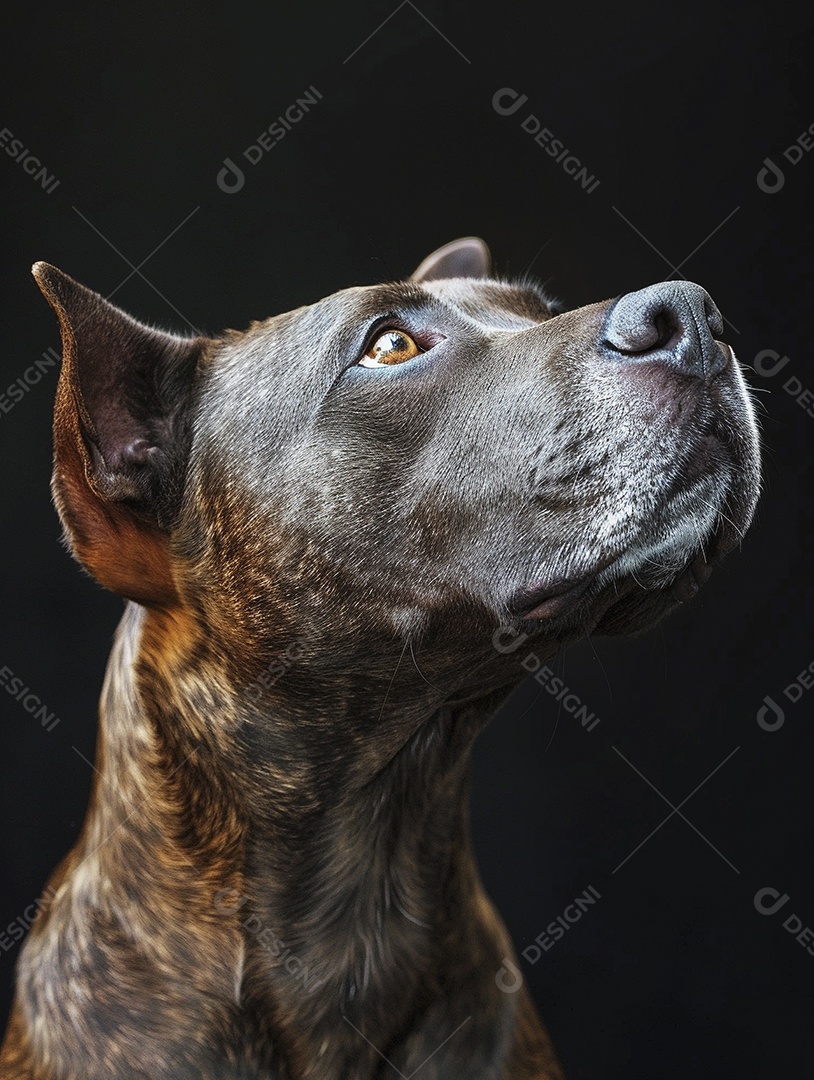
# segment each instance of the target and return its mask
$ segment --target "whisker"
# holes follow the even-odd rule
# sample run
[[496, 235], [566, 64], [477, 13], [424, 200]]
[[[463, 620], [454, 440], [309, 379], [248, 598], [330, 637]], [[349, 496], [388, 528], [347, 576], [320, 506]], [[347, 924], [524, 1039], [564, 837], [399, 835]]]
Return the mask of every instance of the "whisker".
[[409, 639], [409, 637], [405, 642], [392, 676], [391, 677], [386, 693], [383, 700], [378, 719], [380, 721], [397, 673], [407, 647]]
[[706, 500], [699, 496], [698, 497], [699, 501], [711, 509], [725, 521], [729, 524], [742, 541], [745, 536], [745, 530], [738, 527], [732, 519], [724, 513], [723, 509], [717, 508]]
[[444, 691], [432, 684], [423, 674], [418, 666], [413, 649], [412, 639], [408, 638], [411, 657], [416, 671], [425, 683], [438, 693], [443, 695]]

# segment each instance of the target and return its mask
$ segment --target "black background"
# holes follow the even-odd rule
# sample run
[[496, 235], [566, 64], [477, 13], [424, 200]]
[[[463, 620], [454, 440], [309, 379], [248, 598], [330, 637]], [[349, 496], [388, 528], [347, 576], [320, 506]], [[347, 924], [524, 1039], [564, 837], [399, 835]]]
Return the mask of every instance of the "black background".
[[[531, 679], [520, 687], [480, 742], [472, 817], [483, 877], [521, 950], [590, 885], [602, 896], [554, 947], [523, 969], [571, 1078], [766, 1078], [811, 1076], [811, 956], [782, 925], [790, 914], [814, 927], [811, 873], [811, 692], [793, 705], [782, 692], [814, 658], [804, 626], [810, 591], [803, 545], [812, 528], [806, 446], [814, 420], [783, 386], [791, 376], [814, 390], [807, 325], [812, 308], [808, 274], [814, 151], [792, 167], [782, 153], [814, 120], [810, 81], [812, 26], [788, 22], [780, 6], [618, 4], [580, 9], [378, 1], [287, 10], [147, 4], [125, 11], [84, 3], [54, 11], [32, 6], [5, 30], [3, 124], [61, 181], [51, 194], [0, 151], [4, 220], [2, 389], [59, 341], [55, 319], [28, 275], [31, 262], [45, 258], [108, 296], [149, 255], [114, 300], [139, 317], [174, 330], [235, 328], [346, 286], [405, 276], [434, 247], [459, 235], [480, 234], [490, 243], [500, 274], [535, 271], [570, 308], [627, 292], [679, 272], [707, 287], [729, 321], [726, 336], [747, 368], [765, 348], [790, 358], [780, 375], [748, 374], [757, 390], [765, 445], [765, 490], [753, 530], [690, 607], [639, 639], [598, 639], [575, 648], [554, 665], [601, 722], [588, 733]], [[22, 915], [79, 831], [91, 778], [96, 703], [120, 602], [90, 581], [64, 553], [48, 491], [55, 368], [1, 419], [4, 628], [0, 657], [61, 719], [51, 733], [2, 692], [2, 929]], [[218, 189], [216, 175], [311, 86], [323, 97], [257, 165], [244, 164], [245, 185], [232, 195]], [[519, 125], [532, 112], [601, 182], [589, 195]], [[766, 694], [785, 703], [785, 724], [769, 733], [755, 721]], [[755, 181], [767, 155], [786, 170], [783, 189], [768, 195]], [[752, 899], [766, 885], [789, 896], [780, 914], [760, 915]], [[529, 96], [519, 113], [502, 117], [491, 100], [505, 86]], [[0, 952], [6, 1006], [17, 945]], [[728, 758], [692, 798], [620, 866], [677, 805]]]

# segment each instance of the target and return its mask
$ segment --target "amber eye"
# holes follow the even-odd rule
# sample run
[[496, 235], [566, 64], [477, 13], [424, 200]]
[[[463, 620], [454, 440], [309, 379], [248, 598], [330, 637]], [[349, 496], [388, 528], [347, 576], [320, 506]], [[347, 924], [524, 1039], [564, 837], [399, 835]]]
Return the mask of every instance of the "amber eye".
[[423, 351], [411, 337], [403, 331], [395, 330], [387, 330], [380, 334], [358, 363], [366, 367], [374, 367], [399, 364], [414, 358]]

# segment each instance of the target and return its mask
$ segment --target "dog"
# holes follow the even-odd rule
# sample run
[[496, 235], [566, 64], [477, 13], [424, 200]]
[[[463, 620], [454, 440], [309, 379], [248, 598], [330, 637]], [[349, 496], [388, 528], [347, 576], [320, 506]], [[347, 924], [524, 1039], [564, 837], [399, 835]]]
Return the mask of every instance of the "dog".
[[34, 277], [59, 318], [64, 351], [55, 409], [53, 495], [73, 554], [97, 581], [126, 599], [102, 691], [94, 789], [80, 840], [58, 869], [19, 958], [15, 1002], [0, 1060], [3, 1080], [369, 1080], [418, 1074], [421, 1080], [557, 1080], [562, 1070], [524, 987], [506, 993], [504, 963], [516, 954], [480, 883], [466, 822], [472, 742], [524, 673], [514, 650], [521, 639], [549, 658], [587, 634], [641, 631], [693, 596], [716, 562], [737, 546], [751, 521], [760, 487], [759, 439], [748, 391], [712, 300], [699, 285], [674, 280], [565, 312], [532, 282], [496, 279], [484, 241], [469, 236], [434, 251], [407, 281], [355, 287], [220, 337], [180, 337], [146, 327], [49, 264], [35, 264]]

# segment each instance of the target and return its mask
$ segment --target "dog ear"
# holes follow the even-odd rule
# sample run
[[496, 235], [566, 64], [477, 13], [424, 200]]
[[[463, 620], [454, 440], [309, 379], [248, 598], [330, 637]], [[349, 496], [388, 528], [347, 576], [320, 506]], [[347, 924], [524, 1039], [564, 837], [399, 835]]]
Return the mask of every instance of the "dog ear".
[[189, 406], [196, 365], [207, 339], [177, 337], [145, 326], [54, 267], [41, 262], [32, 267], [35, 280], [59, 318], [63, 347], [63, 358], [55, 404], [53, 494], [72, 552], [102, 585], [128, 598], [150, 605], [166, 605], [176, 598], [170, 558], [168, 529], [178, 511], [189, 444]]
[[409, 279], [414, 282], [421, 282], [455, 277], [474, 278], [482, 278], [489, 277], [491, 273], [491, 256], [488, 248], [484, 241], [477, 237], [466, 237], [451, 242], [441, 247], [425, 258]]

